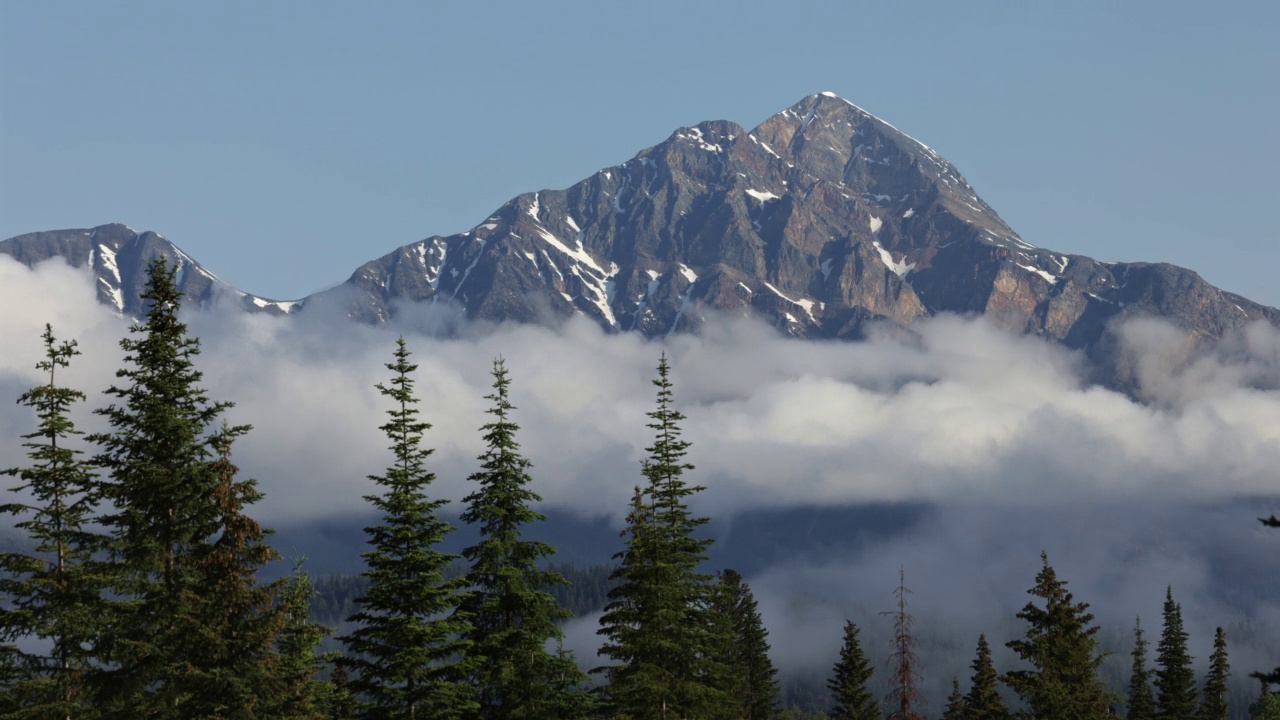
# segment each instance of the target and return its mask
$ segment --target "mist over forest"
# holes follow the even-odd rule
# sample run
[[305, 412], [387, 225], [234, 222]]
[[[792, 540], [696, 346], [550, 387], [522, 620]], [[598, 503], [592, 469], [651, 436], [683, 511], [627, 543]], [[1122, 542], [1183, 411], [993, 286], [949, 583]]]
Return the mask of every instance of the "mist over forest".
[[[198, 361], [210, 398], [235, 402], [228, 419], [255, 426], [236, 446], [236, 464], [267, 493], [251, 514], [279, 531], [275, 544], [307, 555], [313, 573], [357, 571], [359, 530], [368, 521], [366, 476], [385, 469], [384, 402], [373, 387], [384, 379], [396, 338], [403, 333], [418, 365], [417, 380], [438, 495], [460, 501], [483, 444], [480, 435], [494, 358], [506, 358], [523, 452], [533, 463], [534, 486], [552, 520], [541, 530], [576, 564], [607, 562], [622, 545], [617, 536], [652, 433], [645, 427], [658, 355], [666, 352], [693, 464], [690, 480], [707, 488], [694, 499], [693, 511], [711, 518], [712, 566], [737, 568], [752, 586], [783, 676], [829, 671], [846, 616], [865, 628], [864, 645], [877, 664], [887, 655], [888, 621], [899, 570], [904, 569], [922, 644], [922, 671], [932, 710], [938, 710], [953, 673], [965, 678], [978, 633], [986, 632], [1001, 670], [1014, 661], [1002, 645], [1020, 631], [1013, 615], [1024, 604], [1043, 549], [1077, 598], [1091, 604], [1121, 679], [1133, 619], [1156, 629], [1167, 585], [1182, 605], [1198, 670], [1203, 673], [1216, 625], [1227, 626], [1236, 686], [1256, 694], [1246, 675], [1280, 663], [1280, 576], [1276, 572], [1280, 535], [1258, 524], [1280, 506], [1280, 332], [1259, 322], [1208, 350], [1194, 350], [1179, 330], [1157, 320], [1130, 321], [1117, 333], [1140, 384], [1134, 397], [1096, 385], [1082, 356], [1034, 338], [1010, 336], [979, 319], [941, 316], [902, 330], [886, 326], [858, 343], [789, 340], [760, 322], [738, 317], [711, 318], [702, 333], [651, 341], [633, 334], [606, 334], [590, 321], [573, 319], [557, 327], [461, 325], [448, 308], [404, 307], [388, 327], [369, 327], [323, 311], [282, 319], [217, 307], [184, 316], [203, 347]], [[0, 317], [0, 398], [15, 398], [41, 380], [34, 368], [45, 322], [81, 348], [64, 381], [90, 397], [74, 418], [86, 432], [103, 428], [93, 414], [122, 359], [118, 343], [129, 323], [96, 302], [89, 275], [53, 261], [31, 270], [0, 256], [0, 298], [10, 310]], [[0, 402], [0, 468], [24, 464], [20, 435], [31, 430], [29, 409]], [[594, 663], [594, 616], [569, 621], [568, 642], [588, 664]]]

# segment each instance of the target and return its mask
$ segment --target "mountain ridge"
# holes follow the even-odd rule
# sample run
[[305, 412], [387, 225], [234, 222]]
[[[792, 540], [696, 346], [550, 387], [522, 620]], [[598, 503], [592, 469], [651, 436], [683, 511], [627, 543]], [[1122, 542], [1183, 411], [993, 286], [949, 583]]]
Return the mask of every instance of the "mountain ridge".
[[362, 265], [344, 282], [296, 301], [273, 301], [233, 289], [161, 236], [114, 225], [23, 235], [0, 242], [0, 250], [29, 265], [57, 255], [76, 266], [91, 265], [98, 277], [99, 299], [127, 314], [137, 314], [136, 290], [144, 261], [163, 254], [179, 263], [184, 291], [200, 305], [229, 293], [247, 310], [293, 315], [316, 305], [337, 306], [352, 319], [385, 323], [405, 304], [428, 302], [458, 306], [469, 319], [545, 323], [581, 313], [611, 332], [638, 331], [650, 336], [697, 330], [711, 311], [756, 315], [791, 335], [813, 338], [859, 338], [873, 322], [903, 325], [937, 313], [981, 314], [1008, 331], [1044, 336], [1114, 367], [1108, 329], [1115, 320], [1145, 315], [1165, 318], [1186, 331], [1195, 345], [1257, 320], [1280, 326], [1280, 311], [1211, 286], [1192, 271], [1163, 263], [1109, 263], [1037, 247], [1021, 238], [974, 190], [956, 168], [928, 146], [831, 92], [806, 97], [748, 130], [730, 121], [708, 121], [676, 129], [667, 139], [564, 189], [521, 193], [465, 232], [411, 242]]

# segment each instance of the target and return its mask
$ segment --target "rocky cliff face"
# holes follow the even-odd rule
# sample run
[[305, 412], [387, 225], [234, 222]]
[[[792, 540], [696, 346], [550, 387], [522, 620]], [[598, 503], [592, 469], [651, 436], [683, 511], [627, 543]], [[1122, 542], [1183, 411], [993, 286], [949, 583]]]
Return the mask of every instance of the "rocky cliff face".
[[1018, 236], [948, 162], [931, 149], [841, 98], [821, 93], [807, 98], [749, 130], [722, 120], [679, 129], [664, 142], [564, 190], [529, 193], [513, 199], [467, 233], [415, 242], [361, 267], [345, 284], [357, 299], [349, 302], [350, 315], [375, 323], [390, 316], [397, 302], [458, 302], [471, 318], [535, 322], [582, 312], [609, 329], [654, 335], [697, 329], [710, 310], [755, 313], [791, 334], [809, 337], [857, 337], [873, 320], [908, 325], [917, 318], [942, 312], [982, 314], [1008, 330], [1045, 336], [1074, 348], [1098, 349], [1111, 319], [1151, 314], [1172, 320], [1196, 338], [1211, 338], [1256, 319], [1280, 324], [1280, 312], [1211, 287], [1192, 271], [1168, 265], [1105, 263], [1035, 247]]
[[[753, 314], [788, 333], [813, 338], [858, 338], [873, 321], [907, 326], [918, 318], [943, 312], [981, 314], [1013, 332], [1041, 335], [1106, 361], [1108, 324], [1115, 319], [1154, 314], [1187, 330], [1194, 344], [1258, 319], [1280, 325], [1280, 312], [1210, 286], [1192, 271], [1164, 264], [1104, 263], [1035, 247], [1018, 236], [975, 192], [955, 168], [930, 148], [841, 98], [826, 93], [810, 96], [750, 130], [722, 120], [679, 129], [665, 141], [567, 188], [518, 195], [466, 233], [414, 242], [362, 266], [342, 285], [318, 294], [360, 321], [383, 323], [407, 303], [455, 303], [472, 319], [549, 323], [576, 313], [588, 316], [613, 332], [637, 331], [651, 336], [695, 330], [715, 312]], [[98, 272], [101, 297], [122, 312], [135, 313], [140, 262], [164, 253], [194, 270], [184, 276], [184, 291], [201, 302], [217, 291], [234, 292], [154, 233], [134, 234], [119, 225], [93, 229], [28, 235], [1, 242], [0, 249], [29, 264], [58, 253], [76, 266], [89, 262]], [[246, 309], [287, 313], [307, 304], [273, 302], [240, 293]]]
[[222, 296], [242, 304], [245, 309], [280, 314], [290, 311], [297, 303], [273, 301], [244, 293], [223, 282], [163, 236], [151, 231], [139, 233], [121, 224], [109, 224], [93, 228], [35, 232], [0, 241], [0, 254], [8, 254], [29, 267], [48, 259], [60, 257], [73, 267], [89, 267], [95, 276], [98, 299], [126, 316], [141, 316], [144, 310], [140, 295], [146, 284], [146, 269], [152, 260], [163, 257], [170, 265], [177, 268], [176, 278], [179, 289], [189, 301], [202, 308]]

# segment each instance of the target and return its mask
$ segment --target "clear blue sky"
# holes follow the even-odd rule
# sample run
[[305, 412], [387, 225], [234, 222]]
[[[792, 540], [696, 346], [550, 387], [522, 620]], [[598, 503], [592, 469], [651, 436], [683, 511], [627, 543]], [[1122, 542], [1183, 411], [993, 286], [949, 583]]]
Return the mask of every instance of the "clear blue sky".
[[665, 138], [678, 126], [721, 117], [750, 127], [813, 91], [832, 90], [934, 147], [961, 170], [984, 198], [1030, 243], [1107, 260], [1168, 261], [1191, 267], [1217, 285], [1280, 306], [1280, 192], [1280, 10], [1274, 2], [1086, 2], [1064, 3], [898, 2], [316, 2], [0, 2], [0, 235], [117, 222], [167, 235], [221, 277], [248, 291], [286, 300], [343, 280], [361, 263], [423, 237], [466, 230], [518, 192], [568, 185]]

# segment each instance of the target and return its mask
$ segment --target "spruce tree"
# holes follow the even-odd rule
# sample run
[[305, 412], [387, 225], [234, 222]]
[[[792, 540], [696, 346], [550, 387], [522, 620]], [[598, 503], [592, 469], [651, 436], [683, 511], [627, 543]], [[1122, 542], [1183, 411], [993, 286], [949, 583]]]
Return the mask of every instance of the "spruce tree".
[[272, 708], [272, 716], [284, 720], [321, 720], [327, 718], [326, 707], [332, 696], [332, 684], [316, 679], [325, 664], [318, 652], [321, 642], [330, 631], [325, 627], [310, 620], [311, 604], [316, 594], [309, 573], [302, 568], [302, 558], [295, 558], [293, 571], [284, 584], [278, 597], [278, 603], [284, 615], [284, 623], [276, 642], [279, 666], [277, 673], [278, 693]]
[[1199, 720], [1226, 720], [1230, 711], [1227, 699], [1229, 670], [1225, 633], [1223, 627], [1217, 627], [1215, 634], [1214, 649], [1210, 659], [1210, 664], [1199, 712]]
[[552, 586], [566, 584], [561, 574], [540, 567], [556, 550], [548, 544], [523, 538], [524, 528], [546, 518], [530, 507], [542, 498], [530, 489], [529, 461], [520, 455], [515, 436], [519, 426], [510, 418], [509, 381], [503, 360], [497, 359], [493, 364], [494, 392], [486, 398], [493, 403], [488, 412], [494, 419], [482, 427], [487, 448], [480, 457], [481, 469], [468, 478], [480, 487], [464, 499], [468, 506], [460, 519], [479, 526], [480, 541], [461, 553], [471, 564], [466, 579], [470, 591], [458, 608], [469, 621], [470, 656], [478, 663], [472, 679], [477, 688], [481, 720], [510, 720], [547, 717], [552, 706], [572, 705], [570, 700], [551, 696], [584, 683], [586, 678], [547, 652], [548, 641], [561, 638], [558, 622], [570, 617], [547, 590]]
[[965, 699], [965, 720], [1008, 720], [1012, 717], [1001, 698], [998, 686], [999, 677], [992, 663], [990, 647], [984, 635], [980, 635], [974, 660], [971, 665], [973, 671], [970, 690]]
[[1184, 631], [1180, 605], [1174, 602], [1170, 586], [1167, 590], [1163, 611], [1164, 627], [1158, 644], [1157, 669], [1155, 673], [1156, 699], [1156, 719], [1161, 720], [1194, 720], [1197, 713], [1197, 691], [1191, 656], [1187, 651], [1188, 634]]
[[654, 385], [658, 388], [656, 409], [648, 414], [655, 439], [642, 468], [649, 485], [636, 493], [628, 519], [626, 547], [619, 556], [620, 565], [610, 578], [619, 583], [610, 593], [598, 633], [607, 637], [599, 652], [615, 661], [613, 665], [599, 669], [608, 679], [607, 710], [637, 720], [689, 717], [707, 719], [738, 716], [739, 707], [724, 689], [721, 651], [725, 642], [713, 606], [714, 591], [710, 576], [698, 571], [711, 542], [694, 534], [708, 519], [694, 516], [686, 506], [689, 497], [705, 488], [686, 484], [683, 473], [694, 468], [684, 459], [690, 444], [680, 438], [679, 422], [685, 417], [672, 407], [673, 394], [666, 354], [662, 355]]
[[[200, 664], [221, 652], [201, 642], [238, 642], [238, 638], [199, 638], [199, 628], [219, 621], [203, 615], [216, 610], [202, 594], [208, 585], [200, 563], [208, 561], [208, 546], [225, 529], [226, 509], [219, 502], [220, 474], [215, 462], [214, 436], [245, 432], [248, 426], [231, 428], [224, 434], [210, 433], [210, 426], [231, 404], [211, 401], [199, 385], [202, 376], [193, 363], [200, 347], [179, 318], [181, 296], [174, 279], [175, 271], [161, 258], [149, 264], [147, 288], [142, 295], [147, 307], [146, 320], [131, 327], [132, 336], [121, 340], [127, 366], [117, 371], [118, 384], [105, 391], [115, 401], [97, 412], [105, 417], [112, 430], [89, 437], [101, 447], [94, 461], [107, 473], [101, 491], [110, 508], [99, 520], [110, 533], [108, 573], [111, 596], [109, 626], [96, 651], [106, 667], [98, 703], [110, 717], [189, 718], [188, 705], [212, 694]], [[247, 555], [240, 559], [252, 564], [255, 560]]]
[[1263, 693], [1249, 708], [1249, 720], [1280, 720], [1280, 693], [1272, 693], [1267, 690], [1267, 681], [1263, 680]]
[[1023, 699], [1033, 716], [1040, 720], [1092, 720], [1110, 717], [1109, 694], [1098, 678], [1098, 669], [1104, 657], [1096, 653], [1098, 626], [1091, 626], [1093, 615], [1087, 612], [1089, 604], [1075, 602], [1064, 581], [1059, 580], [1047, 559], [1047, 554], [1042, 552], [1042, 568], [1028, 593], [1044, 601], [1043, 609], [1031, 600], [1016, 616], [1028, 624], [1023, 638], [1006, 644], [1035, 669], [1006, 672], [1005, 680]]
[[183, 600], [195, 613], [178, 621], [177, 627], [187, 626], [182, 634], [194, 641], [174, 677], [187, 695], [180, 704], [185, 717], [278, 718], [273, 709], [282, 689], [277, 686], [278, 660], [275, 643], [286, 622], [284, 607], [276, 601], [285, 581], [261, 584], [256, 576], [261, 568], [279, 556], [265, 541], [269, 532], [244, 513], [244, 507], [262, 498], [254, 480], [237, 480], [238, 469], [231, 461], [231, 446], [243, 429], [225, 425], [210, 441], [217, 455], [211, 467], [217, 482], [211, 495], [220, 516], [205, 533], [214, 540], [192, 548], [193, 585], [183, 591]]
[[947, 699], [947, 703], [942, 716], [941, 720], [966, 720], [964, 696], [961, 690], [958, 678], [953, 676], [952, 686], [952, 690]]
[[355, 629], [340, 639], [349, 652], [340, 662], [354, 672], [348, 688], [363, 703], [364, 718], [455, 720], [477, 710], [473, 689], [466, 681], [471, 665], [465, 658], [471, 644], [463, 638], [470, 628], [464, 617], [455, 613], [466, 578], [444, 579], [447, 565], [460, 556], [443, 552], [438, 547], [452, 527], [436, 513], [448, 501], [428, 498], [426, 489], [436, 476], [425, 467], [432, 450], [422, 447], [423, 434], [431, 425], [418, 419], [412, 374], [418, 367], [408, 361], [410, 354], [402, 336], [387, 368], [393, 373], [390, 385], [378, 384], [377, 389], [392, 401], [388, 422], [380, 426], [390, 440], [394, 463], [382, 474], [368, 477], [382, 489], [382, 494], [365, 497], [381, 514], [381, 524], [365, 528], [372, 549], [362, 554], [367, 564], [368, 589], [358, 602], [360, 610], [349, 618]]
[[1132, 666], [1126, 704], [1128, 720], [1154, 720], [1156, 711], [1155, 697], [1151, 684], [1151, 672], [1146, 666], [1146, 650], [1149, 643], [1145, 639], [1140, 623], [1140, 619], [1136, 619], [1134, 631], [1134, 648], [1132, 652]]
[[36, 411], [37, 430], [23, 436], [32, 466], [3, 470], [0, 474], [17, 476], [21, 483], [12, 490], [28, 494], [28, 501], [0, 505], [0, 514], [15, 517], [14, 528], [24, 531], [34, 547], [34, 554], [10, 552], [0, 553], [0, 597], [8, 596], [0, 606], [0, 642], [35, 638], [47, 644], [47, 650], [29, 653], [10, 645], [0, 662], [8, 668], [7, 678], [0, 678], [0, 695], [22, 706], [28, 717], [86, 717], [91, 714], [85, 676], [94, 670], [89, 649], [100, 621], [99, 582], [92, 555], [102, 540], [86, 528], [94, 512], [94, 473], [70, 442], [80, 434], [69, 415], [74, 405], [84, 399], [83, 393], [59, 384], [58, 370], [68, 368], [72, 357], [79, 354], [74, 341], [58, 342], [48, 324], [43, 335], [44, 357], [35, 367], [47, 375], [47, 381], [20, 396], [18, 402]]
[[768, 631], [764, 627], [756, 601], [749, 587], [740, 574], [730, 568], [719, 573], [720, 583], [718, 597], [719, 611], [729, 619], [727, 675], [731, 682], [726, 689], [741, 703], [743, 720], [767, 720], [774, 717], [778, 708], [779, 685], [776, 677], [777, 671], [769, 657]]
[[551, 659], [550, 674], [548, 681], [548, 700], [545, 710], [545, 717], [561, 720], [589, 720], [596, 717], [598, 702], [598, 693], [593, 692], [585, 675], [580, 669], [574, 653], [563, 647], [563, 638], [558, 638], [556, 650]]
[[868, 686], [873, 670], [858, 641], [859, 629], [853, 622], [846, 620], [843, 641], [839, 657], [827, 686], [832, 695], [833, 705], [829, 714], [832, 720], [881, 720], [882, 716], [878, 702]]

